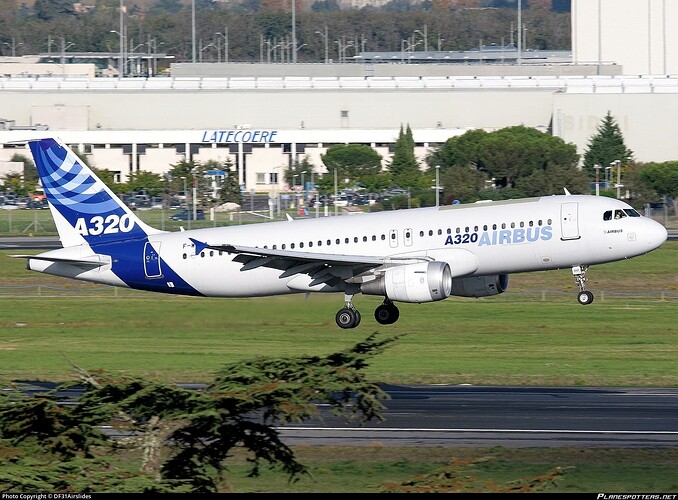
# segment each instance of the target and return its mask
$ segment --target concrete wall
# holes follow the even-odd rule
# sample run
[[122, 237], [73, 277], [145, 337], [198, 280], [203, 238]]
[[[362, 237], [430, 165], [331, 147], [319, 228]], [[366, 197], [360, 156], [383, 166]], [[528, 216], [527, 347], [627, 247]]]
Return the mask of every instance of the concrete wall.
[[657, 74], [678, 74], [678, 0], [572, 0], [572, 55], [574, 64], [615, 63], [622, 67], [624, 75]]

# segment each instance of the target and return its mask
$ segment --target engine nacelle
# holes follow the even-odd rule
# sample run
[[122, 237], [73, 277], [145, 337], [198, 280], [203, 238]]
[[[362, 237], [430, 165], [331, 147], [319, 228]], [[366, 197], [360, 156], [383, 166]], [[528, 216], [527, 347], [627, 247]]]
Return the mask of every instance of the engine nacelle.
[[502, 274], [500, 275], [495, 275], [471, 277], [462, 278], [453, 280], [451, 294], [455, 296], [468, 297], [482, 297], [496, 295], [503, 293], [508, 287], [508, 274]]
[[435, 261], [411, 264], [390, 268], [374, 280], [361, 284], [361, 290], [362, 294], [384, 296], [393, 301], [417, 303], [437, 301], [445, 299], [450, 295], [452, 287], [452, 275], [450, 267], [447, 263]]

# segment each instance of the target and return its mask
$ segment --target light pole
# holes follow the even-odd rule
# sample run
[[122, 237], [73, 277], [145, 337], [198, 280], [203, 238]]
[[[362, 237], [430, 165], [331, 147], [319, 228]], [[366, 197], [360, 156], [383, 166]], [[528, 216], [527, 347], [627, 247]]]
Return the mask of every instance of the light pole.
[[[228, 64], [229, 58], [229, 46], [228, 33], [228, 29], [226, 26], [225, 29], [224, 34], [223, 34], [219, 32], [214, 33], [214, 34], [219, 36], [219, 37], [224, 39], [224, 62]], [[218, 58], [220, 61], [220, 56], [219, 47], [217, 47], [218, 53]]]
[[427, 25], [425, 25], [424, 28], [424, 32], [423, 32], [419, 30], [414, 30], [414, 33], [418, 33], [423, 37], [424, 43], [424, 51], [427, 52], [428, 50], [427, 30]]
[[304, 181], [304, 176], [307, 172], [306, 171], [302, 171], [301, 174], [301, 181], [302, 195], [302, 199], [304, 203], [305, 206], [306, 204], [306, 189]]
[[315, 34], [319, 34], [323, 38], [324, 42], [325, 64], [329, 64], [329, 50], [328, 31], [328, 27], [329, 26], [325, 25], [324, 31], [324, 35], [323, 33], [319, 31], [315, 31]]
[[183, 181], [183, 186], [184, 202], [184, 206], [187, 212], [188, 209], [187, 200], [187, 181], [185, 176], [180, 177]]
[[293, 183], [292, 188], [293, 194], [294, 206], [295, 210], [297, 208], [298, 200], [298, 195], [296, 189], [296, 179], [298, 176], [298, 174], [294, 174], [296, 175], [293, 175]]
[[124, 76], [124, 52], [125, 48], [124, 35], [122, 31], [110, 30], [110, 33], [114, 33], [119, 35], [120, 41], [120, 49], [118, 65], [118, 70], [119, 74], [118, 77], [121, 78]]
[[353, 46], [353, 42], [351, 41], [347, 42], [344, 46], [340, 40], [337, 40], [334, 42], [338, 44], [338, 49], [339, 63], [343, 63], [345, 58], [345, 51], [349, 48]]
[[[64, 37], [61, 37], [61, 57], [60, 64], [63, 66], [65, 63], [65, 56], [66, 50], [70, 47], [74, 45], [74, 43], [69, 42], [67, 45]], [[62, 70], [63, 72], [63, 67]]]
[[14, 36], [13, 38], [12, 36], [12, 43], [4, 42], [4, 45], [6, 45], [11, 48], [12, 53], [12, 57], [16, 57], [16, 48], [24, 44], [20, 42], [17, 46]]
[[621, 183], [621, 160], [616, 160], [611, 164], [616, 164], [617, 172], [617, 181], [616, 185], [617, 191], [617, 199], [621, 198], [620, 190], [623, 186]]
[[436, 171], [436, 187], [435, 185], [436, 193], [436, 207], [439, 207], [439, 195], [440, 191], [439, 180], [439, 175], [440, 165], [436, 165], [435, 167]]
[[[119, 18], [119, 31], [118, 33], [120, 37], [119, 48], [120, 48], [119, 61], [119, 66], [118, 64], [119, 72], [119, 78], [122, 78], [124, 75], [124, 30], [124, 5], [123, 0], [120, 0], [120, 4], [119, 11], [120, 9]], [[110, 32], [115, 32], [114, 30]]]
[[[401, 42], [401, 62], [404, 62], [405, 53], [413, 52], [417, 45], [418, 45], [423, 42], [420, 40], [414, 43], [408, 42], [410, 41], [406, 39], [402, 39]], [[408, 59], [408, 63], [410, 61], [409, 57]]]
[[610, 180], [611, 176], [611, 168], [612, 167], [608, 166], [606, 167], [605, 168], [605, 189], [608, 189], [609, 187]]
[[192, 18], [192, 63], [196, 63], [196, 30], [195, 7], [195, 0], [191, 0]]
[[596, 196], [599, 196], [599, 172], [601, 168], [600, 164], [595, 164], [593, 168], [595, 169], [595, 186]]
[[[129, 72], [128, 73], [133, 77], [135, 76], [134, 63], [134, 52], [135, 52], [137, 48], [142, 47], [145, 43], [141, 43], [133, 47], [132, 48], [133, 43], [133, 39], [130, 39], [130, 48], [128, 52], [128, 60], [130, 68]], [[137, 56], [137, 60], [139, 59]], [[139, 66], [137, 63], [137, 67]]]

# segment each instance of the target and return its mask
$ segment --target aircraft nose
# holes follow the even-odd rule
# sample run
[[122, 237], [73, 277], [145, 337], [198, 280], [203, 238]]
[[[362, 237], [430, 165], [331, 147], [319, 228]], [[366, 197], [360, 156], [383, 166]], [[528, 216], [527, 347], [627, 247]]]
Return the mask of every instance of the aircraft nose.
[[655, 249], [662, 245], [666, 241], [668, 237], [668, 232], [666, 228], [661, 224], [653, 220], [649, 220], [648, 226], [645, 232], [646, 236], [646, 240], [648, 244], [651, 249]]

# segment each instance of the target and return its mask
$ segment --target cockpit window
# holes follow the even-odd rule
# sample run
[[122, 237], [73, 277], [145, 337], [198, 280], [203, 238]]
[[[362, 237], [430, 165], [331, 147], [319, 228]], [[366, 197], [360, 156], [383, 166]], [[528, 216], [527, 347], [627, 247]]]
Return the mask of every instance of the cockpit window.
[[641, 217], [641, 215], [634, 209], [624, 209], [624, 211], [628, 216], [633, 217]]
[[612, 212], [611, 210], [609, 211], [605, 211], [603, 216], [603, 220], [606, 221], [612, 220]]
[[614, 217], [616, 219], [620, 219], [627, 216], [625, 212], [623, 210], [619, 209], [617, 210], [615, 210]]

